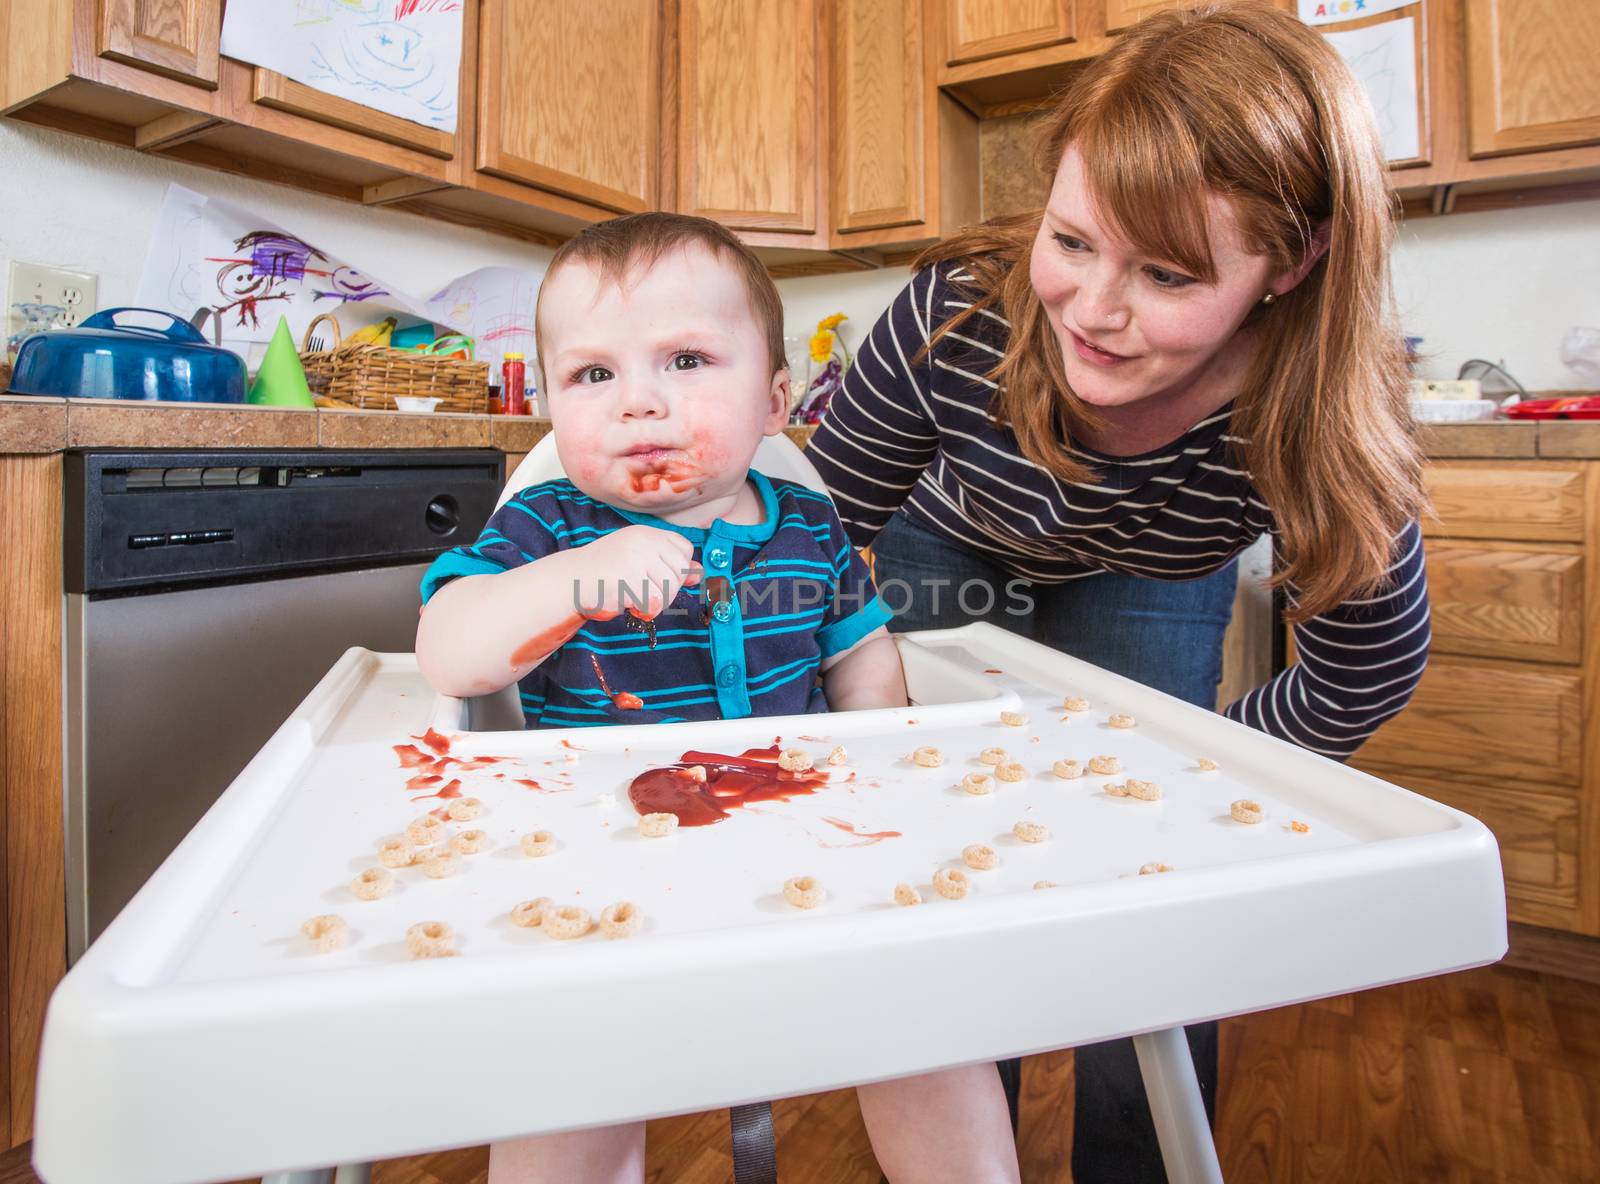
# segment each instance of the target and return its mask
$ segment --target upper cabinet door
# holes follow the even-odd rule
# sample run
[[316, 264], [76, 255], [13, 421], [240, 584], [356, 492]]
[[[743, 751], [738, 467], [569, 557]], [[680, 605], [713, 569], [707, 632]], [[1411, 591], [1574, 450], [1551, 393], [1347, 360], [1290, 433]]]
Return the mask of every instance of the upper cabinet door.
[[1106, 14], [1106, 32], [1113, 33], [1125, 30], [1152, 13], [1166, 9], [1193, 6], [1197, 0], [1105, 0]]
[[97, 35], [99, 55], [212, 89], [217, 87], [222, 0], [100, 0]]
[[834, 223], [839, 232], [856, 232], [919, 223], [925, 219], [923, 151], [924, 139], [924, 105], [922, 0], [837, 0], [834, 36], [833, 138], [831, 145]]
[[588, 0], [554, 3], [537, 0], [481, 0], [477, 168], [619, 212], [637, 212], [657, 206], [660, 147], [660, 0]]
[[1467, 73], [1470, 153], [1474, 158], [1573, 146], [1600, 142], [1600, 85], [1595, 78], [1600, 56], [1600, 4], [1593, 0], [1467, 0]]
[[813, 233], [817, 224], [818, 157], [818, 21], [815, 0], [681, 0], [678, 36], [678, 208], [741, 229]]
[[1075, 0], [944, 0], [946, 5], [948, 38], [947, 62], [953, 64], [1033, 49], [1072, 40], [1076, 37]]

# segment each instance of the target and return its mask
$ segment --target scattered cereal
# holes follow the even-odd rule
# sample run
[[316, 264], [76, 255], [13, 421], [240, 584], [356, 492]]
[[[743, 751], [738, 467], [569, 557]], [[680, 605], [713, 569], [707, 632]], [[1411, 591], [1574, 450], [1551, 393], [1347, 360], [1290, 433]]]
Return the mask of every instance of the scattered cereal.
[[1124, 729], [1135, 727], [1136, 721], [1132, 715], [1125, 713], [1113, 713], [1108, 718], [1108, 725], [1113, 728]]
[[688, 778], [699, 783], [705, 783], [707, 779], [707, 771], [703, 765], [695, 765], [687, 768], [684, 773]]
[[993, 766], [1003, 763], [1008, 759], [1008, 753], [1004, 748], [996, 747], [987, 747], [979, 755], [979, 759], [983, 764]]
[[639, 833], [644, 837], [655, 838], [670, 835], [677, 829], [680, 821], [677, 815], [670, 813], [652, 813], [641, 816], [638, 825]]
[[546, 906], [543, 913], [542, 926], [548, 936], [556, 940], [569, 940], [585, 936], [593, 926], [592, 918], [586, 910], [575, 906]]
[[919, 766], [933, 768], [940, 767], [944, 762], [944, 755], [938, 747], [926, 746], [917, 748], [912, 755], [912, 761]]
[[523, 853], [530, 857], [543, 857], [553, 852], [556, 846], [556, 841], [552, 831], [540, 830], [523, 834], [519, 840], [519, 845]]
[[848, 758], [846, 750], [842, 745], [834, 748], [829, 754], [827, 758], [827, 764], [831, 766], [839, 766], [845, 764]]
[[940, 868], [933, 876], [933, 884], [936, 891], [946, 899], [963, 899], [970, 891], [970, 882], [965, 873], [957, 869]]
[[1042, 824], [1034, 821], [1022, 820], [1013, 825], [1013, 834], [1020, 840], [1030, 843], [1036, 843], [1044, 841], [1050, 837], [1050, 830]]
[[1156, 801], [1161, 799], [1163, 795], [1159, 785], [1153, 782], [1129, 778], [1126, 783], [1126, 789], [1128, 796], [1144, 801]]
[[454, 850], [445, 849], [437, 851], [423, 863], [423, 871], [425, 876], [436, 879], [448, 878], [456, 874], [461, 868], [461, 856]]
[[1309, 833], [1311, 829], [1309, 824], [1299, 820], [1292, 820], [1290, 823], [1290, 829], [1296, 833]]
[[537, 927], [541, 924], [544, 910], [550, 903], [549, 897], [541, 897], [532, 900], [521, 902], [511, 909], [510, 918], [514, 924], [520, 927]]
[[359, 900], [370, 901], [379, 899], [389, 892], [393, 884], [393, 876], [387, 869], [379, 867], [365, 869], [350, 883], [351, 891]]
[[1203, 757], [1198, 759], [1197, 766], [1200, 771], [1205, 772], [1215, 771], [1220, 767], [1214, 759]]
[[998, 857], [996, 852], [990, 847], [980, 844], [973, 844], [963, 848], [962, 855], [963, 862], [969, 867], [975, 870], [991, 870], [998, 865]]
[[450, 842], [451, 849], [459, 854], [468, 855], [477, 853], [485, 849], [489, 844], [489, 838], [488, 833], [480, 829], [470, 829], [453, 836]]
[[901, 882], [895, 886], [893, 897], [896, 904], [903, 906], [916, 905], [922, 903], [922, 896], [911, 884]]
[[1070, 759], [1058, 759], [1052, 763], [1052, 772], [1059, 779], [1075, 779], [1081, 777], [1083, 773], [1083, 767], [1080, 761]]
[[1172, 867], [1162, 862], [1157, 861], [1143, 864], [1139, 870], [1139, 875], [1145, 875], [1163, 873], [1173, 871]]
[[819, 882], [813, 876], [798, 876], [785, 881], [783, 888], [783, 894], [788, 903], [798, 908], [807, 909], [814, 908], [823, 901], [824, 892]]
[[1103, 791], [1107, 796], [1118, 797], [1124, 797], [1129, 796], [1129, 791], [1126, 783], [1120, 782], [1108, 783], [1103, 786]]
[[778, 762], [780, 769], [791, 772], [802, 772], [812, 768], [813, 760], [810, 754], [803, 749], [784, 749], [779, 755]]
[[328, 953], [342, 946], [348, 938], [348, 928], [344, 920], [338, 915], [328, 914], [314, 917], [301, 924], [301, 932], [314, 946], [318, 953]]
[[1090, 758], [1087, 767], [1090, 773], [1100, 775], [1109, 775], [1119, 773], [1122, 768], [1119, 758], [1109, 755], [1098, 755]]
[[408, 954], [413, 959], [426, 959], [455, 956], [454, 948], [455, 934], [447, 922], [431, 921], [412, 925], [405, 931], [405, 942]]
[[1231, 803], [1230, 812], [1233, 819], [1242, 823], [1249, 824], [1260, 823], [1264, 817], [1264, 811], [1260, 803], [1247, 799], [1240, 799]]
[[1090, 706], [1088, 699], [1079, 696], [1066, 696], [1063, 701], [1062, 708], [1069, 712], [1080, 712], [1087, 711]]
[[469, 821], [478, 818], [482, 811], [482, 803], [480, 799], [474, 798], [463, 798], [450, 803], [447, 811], [450, 818], [455, 821]]
[[1015, 727], [1025, 726], [1029, 721], [1028, 716], [1023, 713], [1011, 711], [1002, 711], [1000, 715], [1000, 722], [1006, 726]]
[[631, 937], [637, 934], [642, 924], [642, 915], [637, 907], [629, 902], [618, 902], [603, 909], [600, 918], [600, 926], [603, 936], [609, 939], [619, 939]]
[[985, 773], [974, 772], [964, 775], [961, 781], [961, 788], [970, 795], [986, 795], [992, 793], [995, 787], [993, 777]]
[[442, 839], [445, 832], [444, 822], [431, 815], [425, 815], [411, 822], [406, 828], [406, 838], [415, 846], [423, 846], [431, 844]]
[[407, 839], [390, 839], [380, 844], [378, 852], [379, 862], [390, 869], [409, 866], [413, 862], [414, 848]]
[[1006, 762], [996, 766], [996, 775], [1001, 781], [1016, 782], [1026, 779], [1028, 770], [1021, 764], [1016, 762]]

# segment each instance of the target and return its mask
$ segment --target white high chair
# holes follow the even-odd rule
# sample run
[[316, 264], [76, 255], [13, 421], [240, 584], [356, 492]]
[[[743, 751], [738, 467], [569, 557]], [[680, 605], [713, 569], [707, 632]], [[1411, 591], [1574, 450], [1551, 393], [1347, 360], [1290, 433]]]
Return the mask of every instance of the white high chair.
[[[752, 468], [772, 478], [799, 483], [825, 495], [829, 493], [819, 473], [787, 435], [779, 434], [762, 440], [752, 461]], [[497, 510], [523, 489], [541, 482], [559, 479], [565, 475], [557, 453], [553, 433], [547, 433], [519, 463], [510, 476], [496, 503]]]
[[[735, 1184], [777, 1184], [775, 1141], [770, 1102], [756, 1102], [729, 1108]], [[786, 434], [763, 438], [750, 466], [770, 478], [800, 483], [826, 496], [829, 492], [819, 473]], [[565, 476], [552, 433], [547, 433], [517, 465], [496, 502], [496, 511], [524, 488]], [[468, 706], [473, 730], [522, 727], [522, 717], [517, 685], [513, 684], [496, 695], [483, 697]]]

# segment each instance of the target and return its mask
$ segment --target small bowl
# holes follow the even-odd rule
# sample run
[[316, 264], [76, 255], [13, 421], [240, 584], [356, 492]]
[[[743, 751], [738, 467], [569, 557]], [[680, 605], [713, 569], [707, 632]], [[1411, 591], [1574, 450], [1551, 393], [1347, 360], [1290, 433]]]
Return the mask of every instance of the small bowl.
[[394, 399], [398, 410], [402, 412], [413, 413], [433, 413], [442, 400], [436, 397], [398, 396]]

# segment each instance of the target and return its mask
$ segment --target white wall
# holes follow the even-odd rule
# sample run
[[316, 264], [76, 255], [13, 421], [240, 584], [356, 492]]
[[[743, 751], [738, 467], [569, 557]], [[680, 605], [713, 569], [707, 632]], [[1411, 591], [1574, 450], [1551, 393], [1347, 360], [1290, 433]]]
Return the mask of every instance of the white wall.
[[[0, 275], [12, 258], [77, 268], [98, 274], [100, 305], [131, 303], [163, 193], [169, 181], [244, 204], [314, 242], [324, 242], [405, 290], [422, 294], [454, 276], [490, 264], [542, 266], [551, 252], [495, 235], [222, 174], [8, 121], [0, 121]], [[1561, 336], [1571, 324], [1600, 325], [1600, 201], [1494, 212], [1457, 214], [1405, 224], [1395, 255], [1396, 287], [1407, 331], [1424, 337], [1425, 377], [1453, 377], [1460, 363], [1473, 356], [1502, 361], [1530, 389], [1576, 388], [1580, 381], [1557, 357]], [[780, 281], [790, 335], [806, 338], [820, 317], [842, 310], [850, 316], [845, 338], [853, 350], [906, 279], [904, 269]]]

